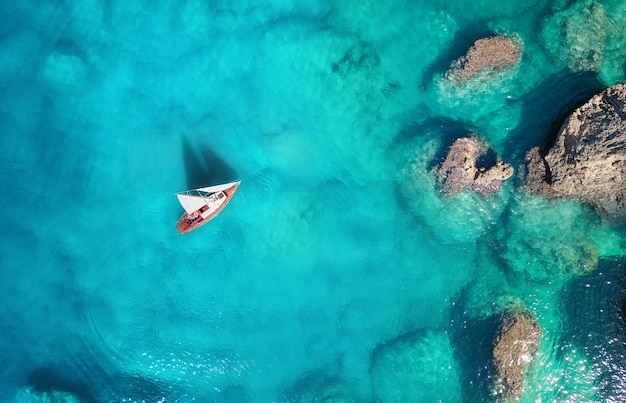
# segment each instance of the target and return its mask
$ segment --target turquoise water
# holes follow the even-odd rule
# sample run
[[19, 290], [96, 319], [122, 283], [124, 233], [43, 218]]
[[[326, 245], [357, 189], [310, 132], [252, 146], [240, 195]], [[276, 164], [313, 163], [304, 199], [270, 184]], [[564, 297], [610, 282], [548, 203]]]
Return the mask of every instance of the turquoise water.
[[[448, 200], [439, 194], [431, 171], [456, 137], [479, 132], [505, 161], [519, 167], [526, 151], [554, 132], [569, 113], [600, 90], [626, 79], [626, 4], [622, 1], [527, 1], [523, 6], [495, 1], [311, 1], [87, 1], [26, 1], [0, 5], [0, 102], [1, 264], [0, 401], [13, 402], [79, 401], [92, 402], [461, 402], [490, 401], [489, 349], [497, 315], [506, 307], [524, 305], [536, 316], [544, 332], [534, 364], [528, 368], [522, 402], [626, 401], [626, 338], [621, 308], [626, 260], [626, 229], [609, 227], [587, 207], [575, 201], [556, 201], [528, 196], [515, 176], [497, 194], [486, 198], [467, 193]], [[454, 88], [442, 74], [478, 38], [495, 33], [515, 35], [525, 43], [520, 65], [491, 79]], [[174, 192], [238, 178], [243, 182], [231, 203], [211, 224], [183, 237], [176, 232], [175, 223], [182, 211]]]

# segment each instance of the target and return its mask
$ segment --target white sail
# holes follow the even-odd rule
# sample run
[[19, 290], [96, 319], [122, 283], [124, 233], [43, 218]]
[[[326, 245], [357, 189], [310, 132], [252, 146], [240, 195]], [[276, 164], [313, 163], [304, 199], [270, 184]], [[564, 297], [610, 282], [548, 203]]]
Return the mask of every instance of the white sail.
[[218, 192], [223, 191], [239, 183], [238, 181], [231, 183], [207, 187], [195, 189], [184, 192], [177, 193], [176, 195], [180, 203], [187, 213], [190, 214], [198, 210], [202, 207], [208, 205], [211, 201], [208, 195]]
[[233, 182], [231, 183], [230, 183], [218, 185], [196, 189], [196, 190], [209, 193], [212, 193], [226, 190], [236, 184], [241, 183], [239, 182]]
[[190, 214], [196, 211], [207, 204], [205, 199], [201, 196], [197, 195], [182, 193], [178, 193], [177, 196], [180, 203], [187, 213]]

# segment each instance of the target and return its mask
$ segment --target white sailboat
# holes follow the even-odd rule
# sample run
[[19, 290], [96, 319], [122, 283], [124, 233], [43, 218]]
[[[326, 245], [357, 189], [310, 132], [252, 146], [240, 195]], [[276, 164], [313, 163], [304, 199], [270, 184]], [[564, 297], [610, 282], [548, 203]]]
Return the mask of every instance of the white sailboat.
[[215, 217], [228, 203], [238, 188], [240, 181], [230, 183], [195, 189], [176, 193], [177, 198], [184, 209], [186, 213], [181, 216], [177, 223], [177, 230], [182, 234], [189, 232], [203, 225]]

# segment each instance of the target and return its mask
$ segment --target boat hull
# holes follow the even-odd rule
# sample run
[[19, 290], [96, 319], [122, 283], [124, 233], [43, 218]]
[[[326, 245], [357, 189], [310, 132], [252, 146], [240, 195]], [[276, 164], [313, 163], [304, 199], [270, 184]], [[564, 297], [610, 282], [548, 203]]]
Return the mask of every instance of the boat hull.
[[191, 214], [186, 213], [181, 216], [176, 225], [176, 227], [179, 233], [184, 234], [199, 228], [217, 216], [226, 206], [230, 201], [237, 190], [240, 182], [236, 182], [222, 191], [226, 196], [226, 198], [219, 207], [206, 216], [202, 218], [202, 212], [199, 210]]

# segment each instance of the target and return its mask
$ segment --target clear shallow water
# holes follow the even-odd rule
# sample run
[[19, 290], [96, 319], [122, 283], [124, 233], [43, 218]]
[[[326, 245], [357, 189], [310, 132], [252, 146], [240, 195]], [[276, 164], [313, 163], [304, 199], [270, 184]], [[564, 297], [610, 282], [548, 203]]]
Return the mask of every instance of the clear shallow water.
[[[623, 326], [620, 312], [626, 249], [625, 229], [607, 227], [591, 210], [575, 202], [556, 202], [527, 196], [513, 177], [499, 194], [487, 199], [464, 193], [451, 200], [441, 199], [430, 171], [454, 139], [475, 131], [490, 141], [503, 160], [519, 165], [526, 151], [555, 131], [567, 114], [598, 91], [624, 79], [626, 5], [621, 2], [532, 2], [507, 8], [499, 2], [349, 2], [339, 5], [322, 2], [143, 2], [85, 1], [77, 5], [55, 2], [0, 6], [4, 23], [0, 30], [0, 128], [0, 179], [2, 186], [0, 350], [4, 359], [0, 379], [0, 399], [7, 402], [46, 401], [54, 391], [70, 393], [83, 401], [257, 401], [489, 401], [489, 373], [486, 367], [495, 316], [504, 306], [524, 304], [535, 314], [544, 332], [535, 364], [529, 368], [523, 401], [625, 401]], [[518, 35], [525, 44], [521, 65], [491, 81], [454, 88], [441, 75], [478, 38], [494, 32]], [[235, 200], [214, 222], [187, 236], [178, 236], [173, 225], [181, 212], [173, 192], [236, 178], [243, 180]]]

